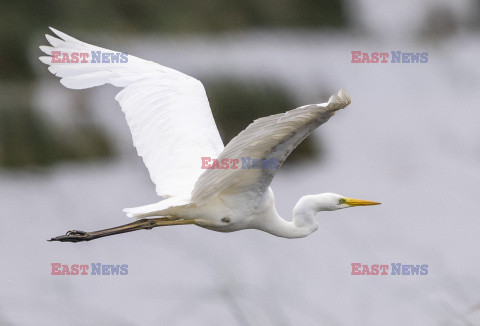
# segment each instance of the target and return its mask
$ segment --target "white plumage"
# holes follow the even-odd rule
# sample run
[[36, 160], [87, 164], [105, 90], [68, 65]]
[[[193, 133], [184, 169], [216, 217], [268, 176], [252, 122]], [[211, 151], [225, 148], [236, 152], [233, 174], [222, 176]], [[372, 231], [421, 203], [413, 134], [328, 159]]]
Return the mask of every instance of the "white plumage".
[[74, 89], [90, 88], [108, 83], [123, 88], [116, 97], [125, 115], [133, 137], [133, 143], [144, 162], [156, 187], [157, 194], [165, 198], [158, 203], [124, 210], [131, 217], [167, 216], [173, 220], [187, 219], [200, 226], [219, 231], [227, 232], [250, 228], [257, 228], [283, 237], [303, 237], [314, 231], [317, 226], [314, 216], [317, 211], [338, 209], [353, 206], [379, 204], [372, 202], [352, 199], [329, 193], [302, 197], [295, 208], [292, 222], [284, 221], [277, 213], [274, 206], [273, 193], [269, 186], [277, 170], [269, 168], [255, 169], [202, 169], [201, 157], [211, 157], [220, 159], [240, 159], [244, 157], [261, 160], [274, 160], [281, 165], [295, 147], [315, 129], [351, 102], [347, 93], [341, 90], [326, 103], [308, 105], [283, 113], [257, 119], [224, 147], [212, 116], [205, 90], [200, 81], [175, 70], [129, 55], [128, 62], [106, 63], [92, 63], [92, 56], [84, 63], [52, 63], [52, 50], [71, 56], [75, 53], [98, 51], [102, 53], [120, 53], [85, 43], [52, 28], [59, 38], [45, 35], [51, 46], [41, 46], [40, 49], [48, 55], [40, 57], [41, 62], [49, 65], [49, 71], [59, 77], [64, 86]]

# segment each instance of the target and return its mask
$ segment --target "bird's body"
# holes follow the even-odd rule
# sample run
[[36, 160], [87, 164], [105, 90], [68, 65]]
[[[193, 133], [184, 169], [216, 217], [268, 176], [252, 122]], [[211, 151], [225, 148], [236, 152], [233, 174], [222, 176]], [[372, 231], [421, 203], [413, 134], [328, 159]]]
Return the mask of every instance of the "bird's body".
[[[180, 220], [216, 231], [229, 232], [247, 229], [259, 229], [281, 237], [292, 238], [305, 237], [317, 229], [315, 214], [322, 210], [332, 210], [354, 206], [373, 205], [379, 203], [352, 199], [329, 193], [301, 197], [293, 211], [293, 220], [289, 222], [280, 217], [276, 211], [273, 192], [270, 185], [275, 173], [294, 148], [316, 128], [330, 119], [336, 111], [345, 107], [352, 101], [343, 89], [331, 97], [327, 103], [306, 105], [283, 113], [257, 119], [224, 147], [213, 119], [203, 85], [198, 80], [172, 69], [131, 56], [125, 62], [93, 62], [95, 54], [111, 53], [113, 57], [119, 53], [94, 46], [77, 40], [59, 31], [51, 29], [61, 39], [46, 35], [51, 47], [41, 46], [41, 50], [52, 56], [40, 58], [66, 87], [77, 89], [88, 88], [108, 83], [123, 88], [116, 97], [124, 112], [138, 153], [143, 159], [156, 186], [157, 194], [164, 198], [157, 203], [123, 210], [129, 217], [144, 218], [161, 216], [176, 221]], [[251, 168], [202, 168], [202, 161], [204, 157], [216, 159], [220, 162], [247, 158], [261, 163]], [[90, 59], [83, 62], [69, 60], [83, 53], [91, 54]], [[269, 165], [264, 162], [276, 162], [274, 166]]]

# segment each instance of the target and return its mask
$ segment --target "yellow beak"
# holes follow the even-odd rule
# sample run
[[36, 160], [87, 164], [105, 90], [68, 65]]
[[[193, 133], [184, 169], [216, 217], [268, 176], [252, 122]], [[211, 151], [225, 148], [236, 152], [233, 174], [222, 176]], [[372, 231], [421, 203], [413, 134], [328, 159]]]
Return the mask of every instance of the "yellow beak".
[[378, 205], [382, 203], [377, 202], [364, 200], [358, 199], [349, 198], [345, 198], [344, 197], [345, 201], [344, 203], [349, 205], [352, 206], [361, 206], [374, 205]]

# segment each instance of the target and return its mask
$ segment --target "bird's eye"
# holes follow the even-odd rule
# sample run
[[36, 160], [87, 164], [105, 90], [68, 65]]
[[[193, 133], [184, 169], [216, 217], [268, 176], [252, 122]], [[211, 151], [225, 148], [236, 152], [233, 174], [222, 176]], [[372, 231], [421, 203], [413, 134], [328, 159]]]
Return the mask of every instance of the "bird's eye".
[[340, 205], [345, 203], [346, 202], [345, 198], [340, 198], [339, 201], [338, 205], [339, 204]]

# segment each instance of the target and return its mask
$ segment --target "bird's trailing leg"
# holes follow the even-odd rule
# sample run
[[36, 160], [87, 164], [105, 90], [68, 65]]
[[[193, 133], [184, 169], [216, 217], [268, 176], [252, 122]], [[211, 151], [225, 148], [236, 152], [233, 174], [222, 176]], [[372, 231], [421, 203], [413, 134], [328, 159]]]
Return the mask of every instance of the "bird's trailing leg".
[[69, 231], [64, 235], [58, 236], [47, 241], [73, 242], [90, 241], [99, 238], [118, 234], [140, 230], [144, 229], [148, 230], [156, 227], [174, 225], [196, 224], [195, 219], [174, 219], [167, 217], [161, 217], [159, 218], [143, 219], [127, 224], [112, 228], [89, 232], [73, 230]]

